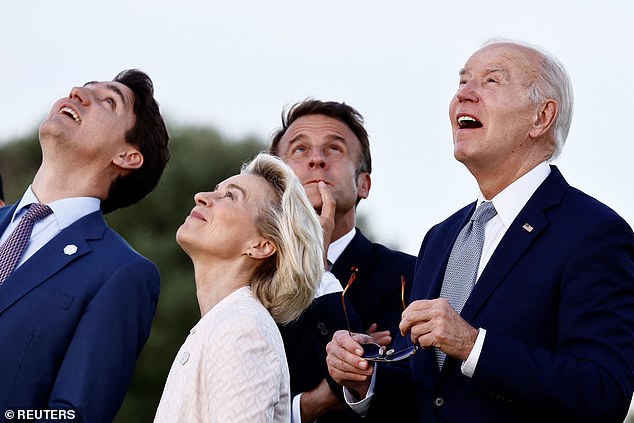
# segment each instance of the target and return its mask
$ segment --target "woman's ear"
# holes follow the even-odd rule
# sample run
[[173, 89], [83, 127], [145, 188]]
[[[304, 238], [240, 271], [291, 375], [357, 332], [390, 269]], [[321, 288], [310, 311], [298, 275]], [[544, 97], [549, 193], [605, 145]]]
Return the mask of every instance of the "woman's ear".
[[271, 256], [276, 253], [276, 246], [270, 240], [262, 239], [254, 243], [247, 249], [246, 253], [249, 257], [257, 259], [265, 259]]

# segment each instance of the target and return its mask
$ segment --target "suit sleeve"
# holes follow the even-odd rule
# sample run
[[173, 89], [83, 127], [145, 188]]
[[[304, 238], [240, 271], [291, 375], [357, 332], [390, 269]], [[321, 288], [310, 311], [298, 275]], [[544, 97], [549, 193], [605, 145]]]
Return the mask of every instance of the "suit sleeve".
[[49, 401], [49, 408], [54, 409], [72, 408], [78, 411], [83, 421], [94, 422], [112, 422], [123, 400], [132, 377], [136, 360], [149, 335], [158, 300], [160, 279], [159, 272], [155, 265], [146, 259], [140, 257], [136, 260], [130, 261], [120, 267], [109, 277], [95, 294], [85, 308], [60, 368]]
[[499, 392], [510, 401], [519, 400], [545, 410], [553, 410], [569, 421], [622, 421], [630, 401], [633, 387], [634, 351], [634, 240], [631, 229], [621, 219], [611, 219], [594, 226], [568, 256], [561, 275], [555, 275], [559, 296], [557, 303], [559, 320], [551, 322], [557, 326], [558, 338], [554, 340], [555, 348], [549, 348], [488, 330], [481, 355], [473, 377], [474, 387], [479, 386], [491, 391]]

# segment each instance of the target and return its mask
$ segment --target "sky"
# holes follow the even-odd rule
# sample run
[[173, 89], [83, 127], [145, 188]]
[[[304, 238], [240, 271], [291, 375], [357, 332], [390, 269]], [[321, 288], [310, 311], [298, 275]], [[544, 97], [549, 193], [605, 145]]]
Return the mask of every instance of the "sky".
[[[453, 158], [448, 105], [458, 86], [458, 72], [470, 55], [488, 38], [499, 37], [521, 40], [541, 47], [558, 57], [569, 71], [575, 92], [575, 112], [568, 140], [560, 158], [555, 161], [570, 184], [605, 202], [634, 226], [633, 168], [634, 140], [628, 123], [631, 118], [634, 62], [634, 2], [609, 0], [601, 2], [578, 0], [516, 2], [341, 0], [218, 1], [106, 0], [52, 2], [48, 0], [29, 0], [4, 3], [0, 15], [0, 143], [34, 132], [54, 101], [68, 94], [72, 87], [93, 80], [111, 80], [121, 69], [142, 68], [154, 81], [157, 98], [170, 127], [193, 124], [212, 126], [231, 139], [255, 136], [268, 141], [272, 131], [279, 127], [282, 109], [305, 98], [344, 101], [362, 112], [370, 137], [373, 160], [371, 196], [359, 204], [359, 213], [365, 217], [373, 239], [416, 255], [426, 230], [476, 198], [479, 190], [471, 173]], [[219, 181], [210, 181], [208, 190]]]

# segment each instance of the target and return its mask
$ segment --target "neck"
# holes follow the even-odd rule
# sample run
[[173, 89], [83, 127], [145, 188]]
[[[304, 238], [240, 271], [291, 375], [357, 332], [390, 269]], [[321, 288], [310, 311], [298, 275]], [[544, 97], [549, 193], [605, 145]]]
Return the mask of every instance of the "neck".
[[35, 176], [32, 185], [33, 190], [41, 203], [49, 203], [53, 201], [65, 198], [78, 197], [93, 197], [103, 199], [107, 198], [111, 182], [115, 176], [105, 172], [91, 172], [85, 168], [76, 170], [71, 167], [48, 166], [43, 162]]
[[335, 227], [331, 239], [331, 243], [337, 240], [348, 233], [355, 227], [356, 221], [356, 209], [354, 208], [341, 215], [335, 215]]
[[231, 263], [220, 261], [214, 263], [202, 262], [193, 260], [195, 273], [196, 293], [202, 317], [210, 310], [226, 297], [240, 288], [251, 284], [251, 279], [253, 270], [235, 262]]
[[485, 199], [490, 200], [514, 182], [543, 162], [549, 158], [546, 156], [541, 155], [539, 156], [527, 157], [521, 161], [509, 164], [480, 166], [467, 165], [469, 171], [473, 174], [477, 181], [479, 188]]

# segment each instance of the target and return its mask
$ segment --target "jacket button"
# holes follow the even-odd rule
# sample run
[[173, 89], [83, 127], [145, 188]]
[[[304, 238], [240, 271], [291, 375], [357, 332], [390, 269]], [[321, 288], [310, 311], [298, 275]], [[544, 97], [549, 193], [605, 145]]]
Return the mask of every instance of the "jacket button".
[[440, 407], [444, 405], [444, 399], [441, 397], [436, 397], [434, 400], [434, 404], [436, 407]]

